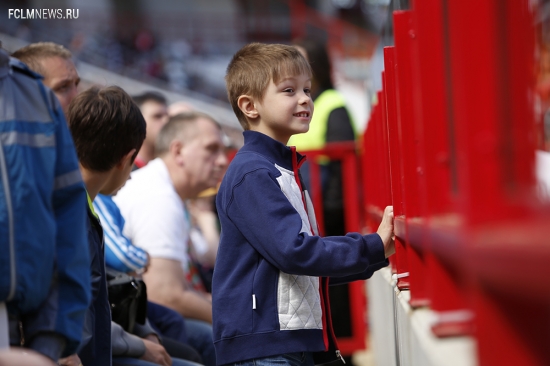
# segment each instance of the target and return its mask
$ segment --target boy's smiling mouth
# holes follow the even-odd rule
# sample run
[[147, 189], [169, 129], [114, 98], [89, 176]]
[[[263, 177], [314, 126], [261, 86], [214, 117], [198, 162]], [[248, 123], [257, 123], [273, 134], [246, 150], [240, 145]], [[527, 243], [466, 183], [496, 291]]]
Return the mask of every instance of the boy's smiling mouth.
[[301, 112], [293, 114], [295, 117], [302, 117], [306, 118], [310, 116], [310, 112]]

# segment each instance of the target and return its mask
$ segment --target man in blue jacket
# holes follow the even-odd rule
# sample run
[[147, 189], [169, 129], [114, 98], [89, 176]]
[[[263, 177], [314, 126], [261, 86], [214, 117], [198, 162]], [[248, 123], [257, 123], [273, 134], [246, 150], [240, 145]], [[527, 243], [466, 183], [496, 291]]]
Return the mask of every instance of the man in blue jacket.
[[307, 132], [314, 107], [311, 97], [311, 69], [307, 61], [293, 46], [253, 43], [244, 47], [234, 55], [227, 69], [226, 82], [230, 103], [244, 130], [244, 145], [235, 156], [223, 179], [216, 200], [222, 231], [213, 280], [213, 329], [218, 365], [263, 366], [274, 365], [311, 366], [341, 358], [331, 321], [327, 286], [368, 278], [377, 270], [389, 264], [387, 258], [394, 253], [393, 234], [393, 207], [387, 207], [377, 233], [366, 235], [351, 232], [344, 236], [321, 237], [310, 197], [298, 171], [305, 158], [286, 145], [292, 135]]
[[43, 86], [41, 76], [31, 71], [22, 63], [0, 50], [0, 302], [5, 302], [9, 316], [10, 340], [12, 345], [20, 345], [23, 338], [25, 346], [35, 350], [56, 362], [60, 357], [76, 352], [81, 340], [84, 317], [90, 298], [90, 264], [86, 234], [86, 216], [82, 209], [86, 202], [86, 195], [72, 140], [60, 105], [52, 92]]

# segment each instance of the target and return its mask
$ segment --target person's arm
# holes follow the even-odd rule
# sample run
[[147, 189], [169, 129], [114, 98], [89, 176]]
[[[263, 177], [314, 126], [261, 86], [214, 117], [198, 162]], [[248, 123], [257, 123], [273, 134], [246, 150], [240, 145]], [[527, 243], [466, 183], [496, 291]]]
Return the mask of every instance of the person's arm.
[[141, 338], [145, 338], [150, 340], [152, 339], [156, 339], [158, 343], [162, 343], [162, 341], [161, 337], [153, 328], [150, 323], [148, 318], [146, 318], [145, 323], [146, 324], [140, 324], [136, 322], [134, 326], [133, 333]]
[[112, 356], [125, 356], [135, 358], [139, 358], [143, 356], [146, 351], [145, 346], [143, 340], [139, 337], [131, 334], [127, 332], [118, 324], [114, 322], [111, 322], [111, 336]]
[[144, 192], [140, 195], [129, 197], [115, 197], [115, 201], [119, 206], [126, 221], [124, 233], [128, 235], [134, 244], [148, 251], [151, 258], [149, 267], [143, 278], [146, 283], [148, 296], [150, 300], [174, 309], [184, 316], [210, 322], [212, 321], [211, 302], [199, 293], [190, 290], [181, 263], [187, 259], [187, 249], [186, 244], [189, 237], [189, 223], [186, 218], [183, 204], [164, 192]]
[[214, 266], [220, 238], [218, 226], [218, 218], [213, 208], [213, 197], [204, 197], [189, 201], [187, 205], [194, 224], [199, 230], [191, 233], [191, 240], [194, 247], [194, 251], [197, 256], [198, 261], [203, 265], [212, 268]]
[[20, 366], [55, 366], [56, 364], [50, 359], [39, 353], [36, 353], [30, 350], [16, 347], [12, 347], [8, 349], [0, 350], [0, 366], [11, 366], [15, 365]]
[[133, 245], [127, 237], [123, 235], [124, 220], [121, 215], [120, 211], [113, 201], [111, 197], [99, 194], [93, 202], [94, 208], [100, 219], [104, 231], [105, 253], [105, 262], [106, 266], [125, 273], [134, 272], [139, 272], [145, 269], [148, 264], [148, 257], [146, 251]]
[[111, 321], [111, 332], [112, 354], [113, 356], [137, 358], [164, 366], [169, 366], [173, 363], [171, 359], [164, 347], [157, 342], [147, 339], [143, 339], [124, 331], [121, 326]]
[[359, 280], [365, 280], [370, 278], [376, 271], [389, 265], [389, 260], [385, 259], [383, 262], [376, 263], [369, 265], [365, 271], [361, 273], [348, 276], [340, 277], [329, 277], [329, 285], [332, 286], [344, 284]]
[[[247, 240], [265, 259], [284, 272], [291, 274], [328, 277], [329, 276], [342, 277], [364, 272], [370, 265], [385, 261], [386, 251], [391, 252], [391, 242], [382, 240], [379, 234], [362, 235], [358, 233], [350, 233], [344, 236], [322, 237], [308, 234], [303, 230], [311, 225], [304, 220], [292, 205], [281, 189], [276, 177], [267, 169], [258, 169], [249, 173], [233, 188], [231, 197], [228, 197], [223, 209], [240, 230]], [[286, 192], [292, 196], [301, 196], [298, 190]], [[290, 187], [284, 187], [288, 191]]]
[[[81, 341], [84, 318], [90, 299], [90, 261], [86, 231], [86, 195], [73, 142], [60, 106], [51, 91], [42, 89], [53, 107], [51, 111], [56, 126], [55, 167], [55, 178], [52, 202], [57, 227], [56, 240], [56, 279], [44, 305], [28, 320], [25, 331], [30, 343], [30, 348], [46, 355], [56, 361], [61, 356], [67, 356], [75, 353]], [[65, 345], [64, 351], [59, 355], [60, 349], [52, 343]], [[57, 319], [53, 323], [50, 319]]]
[[205, 296], [188, 288], [183, 270], [179, 261], [162, 258], [158, 258], [152, 257], [149, 269], [144, 276], [147, 287], [148, 296], [152, 301], [173, 309], [186, 317], [206, 321], [212, 323], [212, 304]]

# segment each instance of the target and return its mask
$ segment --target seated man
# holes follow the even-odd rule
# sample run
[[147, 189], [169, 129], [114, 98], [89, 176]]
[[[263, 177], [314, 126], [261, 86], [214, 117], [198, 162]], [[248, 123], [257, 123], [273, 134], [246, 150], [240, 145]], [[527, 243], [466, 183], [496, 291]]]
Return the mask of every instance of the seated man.
[[[148, 301], [147, 308], [147, 317], [155, 331], [162, 336], [164, 346], [171, 356], [202, 363], [208, 366], [215, 366], [215, 352], [211, 341], [212, 337], [211, 328], [196, 327], [192, 320], [186, 325], [186, 320], [178, 313], [161, 305]], [[105, 254], [106, 267], [110, 268], [136, 276], [147, 271], [149, 261], [147, 252], [135, 246], [122, 233], [124, 226], [124, 220], [118, 208], [110, 196], [99, 194], [93, 202], [93, 206], [103, 225], [105, 236]], [[188, 326], [190, 331], [189, 337], [187, 330]]]
[[[74, 141], [84, 182], [88, 193], [87, 219], [89, 248], [92, 261], [92, 302], [88, 310], [86, 322], [88, 333], [78, 354], [82, 363], [86, 365], [110, 365], [112, 355], [125, 355], [129, 357], [112, 359], [115, 365], [149, 365], [146, 361], [162, 365], [190, 365], [182, 361], [172, 360], [154, 336], [147, 339], [136, 337], [126, 333], [117, 325], [111, 323], [110, 308], [106, 283], [103, 241], [103, 230], [91, 203], [99, 193], [110, 194], [121, 188], [128, 178], [135, 158], [145, 136], [145, 122], [138, 108], [124, 91], [117, 87], [100, 88], [93, 87], [77, 96], [70, 104], [68, 112], [69, 125]], [[63, 359], [58, 364], [70, 364], [75, 360]], [[111, 345], [111, 334], [115, 335], [112, 350]]]
[[188, 247], [190, 221], [185, 206], [185, 200], [196, 197], [205, 189], [216, 186], [223, 174], [227, 165], [221, 129], [209, 116], [196, 112], [174, 116], [162, 129], [158, 137], [157, 152], [160, 157], [152, 161], [146, 166], [132, 173], [132, 178], [128, 183], [114, 198], [125, 220], [124, 234], [131, 240], [133, 244], [146, 250], [151, 257], [151, 263], [144, 279], [147, 285], [149, 298], [153, 301], [172, 308], [187, 318], [202, 320], [208, 322], [212, 321], [211, 303], [208, 297], [204, 294], [191, 289], [192, 274], [189, 270]]
[[155, 157], [155, 144], [158, 134], [161, 129], [168, 121], [167, 99], [161, 94], [154, 91], [147, 91], [139, 95], [133, 96], [133, 99], [140, 109], [146, 122], [147, 128], [146, 138], [135, 160], [135, 167], [140, 168], [144, 166]]
[[30, 44], [14, 52], [12, 56], [22, 61], [31, 69], [44, 77], [43, 81], [44, 85], [50, 88], [58, 99], [65, 114], [66, 114], [70, 103], [78, 93], [77, 87], [81, 81], [73, 61], [71, 52], [61, 45], [51, 42], [39, 42]]
[[[53, 93], [43, 86], [40, 76], [30, 70], [21, 61], [9, 57], [5, 51], [0, 49], [0, 129], [0, 193], [0, 339], [1, 347], [8, 347], [8, 326], [11, 344], [32, 349], [55, 362], [60, 356], [74, 353], [81, 342], [84, 318], [90, 299], [90, 281], [88, 247], [85, 232], [86, 218], [83, 206], [87, 199], [73, 143], [60, 106]], [[19, 356], [7, 353], [8, 358]]]

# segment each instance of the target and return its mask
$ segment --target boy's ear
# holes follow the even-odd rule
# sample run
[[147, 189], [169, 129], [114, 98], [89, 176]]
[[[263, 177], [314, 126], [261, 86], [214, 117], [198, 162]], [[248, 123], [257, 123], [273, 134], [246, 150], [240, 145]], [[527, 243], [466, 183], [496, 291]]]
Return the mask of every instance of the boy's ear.
[[126, 154], [125, 154], [116, 166], [118, 170], [119, 169], [121, 170], [123, 169], [131, 163], [132, 158], [136, 152], [136, 149], [133, 149]]
[[241, 95], [238, 99], [237, 104], [239, 108], [247, 118], [254, 119], [258, 117], [258, 112], [255, 106], [254, 100], [251, 96], [245, 95]]

